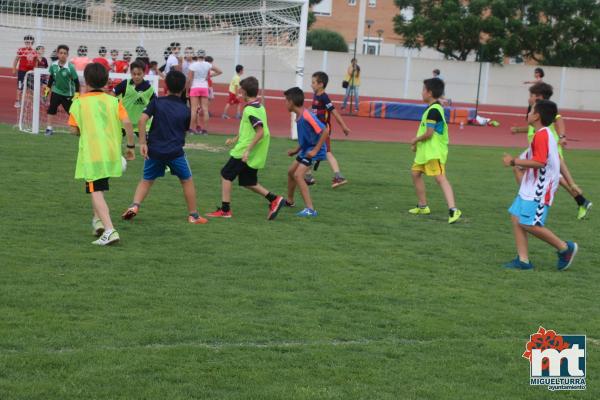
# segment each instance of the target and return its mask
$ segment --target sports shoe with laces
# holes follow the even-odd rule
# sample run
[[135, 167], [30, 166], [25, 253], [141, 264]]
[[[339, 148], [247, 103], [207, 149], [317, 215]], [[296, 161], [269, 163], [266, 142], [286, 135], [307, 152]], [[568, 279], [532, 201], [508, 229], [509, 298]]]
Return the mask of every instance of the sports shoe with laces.
[[138, 214], [139, 210], [139, 206], [137, 205], [131, 205], [122, 215], [122, 219], [126, 220], [130, 220], [132, 219]]
[[275, 200], [273, 200], [270, 204], [268, 216], [268, 220], [273, 220], [277, 217], [278, 213], [285, 205], [285, 199], [281, 196], [277, 196]]
[[96, 237], [100, 237], [104, 232], [105, 230], [104, 226], [102, 222], [99, 218], [94, 217], [92, 221], [93, 233]]
[[452, 224], [456, 222], [461, 218], [462, 212], [458, 209], [457, 209], [450, 213], [450, 215], [448, 221], [449, 224]]
[[296, 214], [297, 216], [302, 217], [316, 217], [318, 214], [316, 210], [308, 208], [304, 208], [304, 209]]
[[92, 242], [92, 244], [103, 246], [110, 245], [115, 243], [119, 241], [120, 239], [118, 232], [115, 230], [111, 231], [113, 232], [107, 233], [109, 232], [104, 232], [100, 237], [100, 238]]
[[503, 267], [509, 269], [528, 270], [532, 270], [534, 267], [532, 263], [531, 262], [527, 263], [521, 261], [518, 256], [516, 258], [512, 260], [508, 263], [504, 264]]
[[204, 224], [208, 223], [208, 221], [207, 219], [200, 216], [196, 217], [192, 215], [188, 215], [188, 222], [192, 224]]
[[332, 180], [332, 186], [330, 187], [334, 188], [334, 189], [347, 183], [347, 181], [345, 178], [341, 177], [334, 177]]
[[572, 263], [574, 258], [577, 253], [578, 249], [578, 244], [574, 242], [567, 241], [567, 249], [561, 252], [557, 252], [558, 260], [557, 264], [557, 268], [559, 271], [563, 271], [569, 268]]
[[592, 202], [586, 200], [586, 201], [583, 205], [579, 206], [578, 211], [577, 219], [581, 220], [585, 218], [593, 204]]
[[230, 218], [232, 217], [232, 213], [230, 209], [230, 211], [224, 211], [219, 207], [218, 206], [217, 210], [211, 213], [206, 214], [207, 217], [214, 218]]
[[312, 175], [308, 175], [304, 177], [305, 182], [308, 186], [312, 186], [312, 185], [316, 184], [316, 180]]
[[429, 207], [428, 206], [422, 207], [421, 207], [417, 205], [416, 207], [408, 210], [409, 213], [415, 215], [427, 215], [431, 213], [431, 211]]

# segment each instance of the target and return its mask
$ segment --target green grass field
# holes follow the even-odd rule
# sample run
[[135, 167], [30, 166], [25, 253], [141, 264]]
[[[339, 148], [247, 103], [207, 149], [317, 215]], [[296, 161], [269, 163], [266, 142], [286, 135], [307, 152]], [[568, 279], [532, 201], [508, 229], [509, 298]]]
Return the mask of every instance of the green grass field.
[[[501, 148], [451, 147], [448, 172], [465, 219], [449, 227], [442, 193], [432, 180], [427, 181], [432, 216], [414, 217], [405, 212], [416, 203], [409, 172], [412, 156], [407, 144], [336, 142], [335, 151], [350, 184], [335, 191], [329, 187], [330, 168], [322, 165], [311, 193], [320, 217], [304, 221], [285, 208], [274, 222], [266, 221], [267, 201], [236, 186], [233, 195], [233, 220], [213, 220], [207, 225], [189, 226], [179, 183], [173, 176], [158, 181], [134, 222], [124, 223], [118, 216], [130, 202], [143, 165], [139, 155], [121, 179], [113, 179], [107, 199], [123, 241], [110, 249], [92, 246], [90, 202], [81, 182], [73, 179], [78, 139], [64, 134], [51, 137], [26, 135], [5, 126], [0, 128], [0, 165], [2, 172], [0, 195], [0, 399], [501, 399], [600, 399], [600, 323], [598, 300], [600, 273], [600, 188], [598, 184], [598, 151], [570, 151], [567, 158], [578, 183], [599, 206], [586, 221], [577, 221], [575, 203], [560, 190], [547, 225], [562, 237], [578, 241], [581, 250], [569, 271], [557, 273], [555, 251], [537, 240], [530, 241], [534, 272], [505, 271], [500, 265], [516, 255], [507, 210], [517, 191], [511, 171], [501, 166]], [[587, 391], [553, 393], [542, 387], [529, 387], [529, 362], [521, 357], [526, 342], [540, 325], [563, 334], [587, 334]], [[201, 212], [212, 211], [220, 202], [220, 169], [228, 157], [221, 136], [190, 139], [222, 151], [188, 150]], [[290, 140], [273, 139], [268, 167], [259, 175], [264, 186], [281, 193], [285, 190]]]

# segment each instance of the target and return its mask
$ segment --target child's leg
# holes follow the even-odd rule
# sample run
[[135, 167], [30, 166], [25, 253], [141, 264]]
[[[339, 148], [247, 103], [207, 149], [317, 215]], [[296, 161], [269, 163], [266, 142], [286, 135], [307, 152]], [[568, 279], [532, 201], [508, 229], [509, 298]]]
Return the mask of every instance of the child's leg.
[[[299, 188], [305, 204], [306, 208], [314, 209], [308, 186], [304, 180], [304, 176], [309, 167], [303, 164], [299, 163], [294, 174], [294, 178], [296, 182], [296, 184]], [[289, 192], [289, 186], [288, 189]]]
[[239, 102], [237, 103], [236, 116], [240, 116], [241, 114], [241, 103]]
[[331, 152], [327, 152], [326, 154], [327, 160], [329, 163], [333, 172], [337, 177], [340, 173], [340, 170], [339, 165], [336, 158], [335, 157]]
[[133, 204], [134, 204], [139, 206], [147, 196], [151, 188], [155, 181], [151, 180], [141, 179], [137, 187], [134, 195]]
[[424, 182], [421, 171], [417, 171], [413, 170], [412, 172], [412, 178], [418, 200], [418, 205], [423, 207], [427, 205], [426, 196], [426, 191]]
[[227, 115], [229, 107], [230, 107], [230, 105], [229, 101], [228, 101], [225, 106], [223, 111], [223, 115]]
[[554, 247], [559, 251], [565, 251], [568, 247], [566, 243], [555, 235], [552, 231], [545, 227], [538, 226], [520, 225], [524, 230], [542, 240]]
[[296, 187], [295, 173], [298, 168], [299, 164], [299, 162], [295, 160], [291, 165], [288, 170], [288, 189], [287, 198], [288, 202], [293, 203], [294, 203], [294, 194]]
[[222, 177], [222, 202], [225, 203], [230, 203], [231, 201], [232, 181], [226, 179]]
[[110, 216], [108, 206], [104, 198], [103, 191], [91, 192], [91, 197], [94, 213], [102, 222], [106, 231], [110, 231], [114, 229]]
[[190, 97], [191, 112], [191, 116], [189, 129], [191, 130], [195, 130], [197, 126], [197, 115], [199, 103], [199, 97], [195, 96]]
[[208, 130], [209, 114], [209, 101], [208, 97], [201, 97], [200, 100], [201, 106], [203, 113], [203, 125], [202, 127], [204, 130]]
[[180, 180], [183, 189], [184, 195], [185, 200], [188, 208], [188, 212], [191, 214], [197, 213], [196, 196], [195, 185], [194, 187], [193, 177], [185, 180]]
[[436, 181], [440, 186], [442, 190], [447, 203], [450, 210], [456, 208], [454, 195], [452, 187], [445, 174], [441, 174], [436, 176], [435, 177]]
[[511, 218], [517, 251], [519, 258], [522, 262], [529, 262], [528, 255], [528, 243], [527, 232], [519, 222], [519, 218], [513, 215], [512, 214]]
[[576, 190], [572, 189], [573, 185], [576, 187], [574, 180], [566, 163], [562, 157], [560, 157], [560, 172], [563, 178], [561, 180], [561, 185], [574, 197], [579, 194]]

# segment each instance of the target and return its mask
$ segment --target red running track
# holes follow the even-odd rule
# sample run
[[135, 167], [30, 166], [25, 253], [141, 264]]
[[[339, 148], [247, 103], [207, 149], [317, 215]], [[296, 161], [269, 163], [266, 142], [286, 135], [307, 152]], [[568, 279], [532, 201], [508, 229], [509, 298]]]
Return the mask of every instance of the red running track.
[[[501, 125], [496, 128], [491, 127], [465, 126], [462, 130], [456, 125], [450, 125], [451, 143], [455, 144], [489, 146], [526, 147], [526, 138], [524, 134], [511, 134], [510, 127], [525, 125], [526, 98], [523, 98], [524, 108], [484, 105], [480, 106], [480, 115], [496, 119]], [[346, 139], [335, 121], [332, 134], [336, 140], [359, 140], [408, 143], [415, 135], [418, 123], [413, 121], [388, 120], [344, 115], [345, 120], [352, 132]], [[560, 110], [565, 119], [569, 142], [567, 147], [577, 149], [600, 149], [600, 113], [570, 110]], [[286, 109], [281, 92], [268, 90], [265, 94], [270, 128], [273, 136], [290, 137], [290, 115]], [[0, 123], [16, 124], [18, 120], [18, 110], [13, 107], [16, 85], [16, 81], [8, 68], [0, 68], [0, 89], [4, 94], [0, 99]], [[214, 116], [209, 123], [208, 131], [223, 134], [235, 134], [238, 128], [238, 120], [224, 120], [220, 118], [226, 98], [226, 85], [216, 85], [216, 98], [211, 104], [211, 112]], [[340, 109], [342, 96], [332, 95], [332, 99]], [[229, 110], [230, 115], [236, 113], [233, 106]], [[361, 97], [361, 100], [370, 100], [375, 98]], [[384, 99], [398, 102], [400, 99]], [[467, 106], [473, 105], [461, 104]]]

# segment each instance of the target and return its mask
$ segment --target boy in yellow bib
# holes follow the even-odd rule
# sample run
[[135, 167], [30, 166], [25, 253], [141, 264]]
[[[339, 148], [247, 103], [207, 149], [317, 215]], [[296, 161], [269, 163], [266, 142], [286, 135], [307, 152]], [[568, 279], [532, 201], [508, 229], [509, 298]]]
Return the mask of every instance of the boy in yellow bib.
[[86, 183], [86, 193], [90, 193], [94, 214], [92, 223], [95, 234], [101, 237], [92, 243], [98, 245], [109, 245], [120, 240], [118, 232], [114, 229], [110, 216], [108, 206], [104, 198], [103, 192], [109, 190], [109, 177], [121, 177], [123, 168], [122, 164], [121, 145], [122, 138], [121, 127], [125, 128], [127, 136], [127, 159], [134, 159], [134, 143], [133, 128], [125, 109], [118, 99], [107, 94], [102, 91], [108, 80], [108, 73], [103, 65], [97, 63], [91, 63], [86, 66], [84, 72], [85, 81], [90, 91], [74, 100], [70, 109], [69, 125], [73, 134], [80, 136], [79, 143], [79, 149], [75, 174], [75, 179], [84, 179]]
[[444, 93], [444, 82], [438, 78], [425, 79], [422, 94], [423, 100], [429, 105], [423, 114], [417, 134], [411, 143], [413, 152], [416, 153], [413, 165], [411, 169], [413, 181], [418, 200], [417, 206], [408, 211], [414, 215], [426, 215], [432, 213], [427, 205], [425, 184], [422, 175], [433, 176], [443, 191], [449, 210], [449, 224], [457, 222], [462, 214], [460, 210], [456, 208], [453, 191], [445, 173], [445, 166], [447, 158], [449, 141], [448, 128], [444, 115], [444, 111], [439, 101]]

